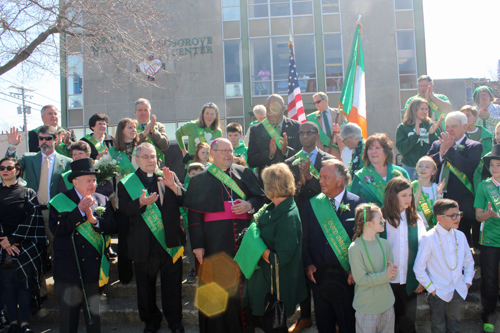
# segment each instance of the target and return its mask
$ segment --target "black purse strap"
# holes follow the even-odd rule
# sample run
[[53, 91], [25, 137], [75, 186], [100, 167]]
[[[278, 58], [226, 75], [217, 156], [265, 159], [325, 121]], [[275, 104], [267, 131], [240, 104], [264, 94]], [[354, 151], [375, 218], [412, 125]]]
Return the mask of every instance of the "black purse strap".
[[[276, 253], [274, 253], [276, 268], [276, 281], [277, 297], [278, 301], [280, 298], [279, 277], [279, 261], [278, 257]], [[271, 277], [271, 294], [274, 294], [273, 272], [273, 266], [271, 263], [270, 267]]]

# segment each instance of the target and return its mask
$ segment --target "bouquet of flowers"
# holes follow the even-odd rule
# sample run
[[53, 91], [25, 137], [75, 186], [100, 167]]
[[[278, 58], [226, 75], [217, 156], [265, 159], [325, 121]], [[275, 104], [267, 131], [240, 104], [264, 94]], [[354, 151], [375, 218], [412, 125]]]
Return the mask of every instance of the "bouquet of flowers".
[[119, 175], [119, 166], [117, 165], [115, 160], [111, 158], [110, 154], [105, 154], [97, 161], [96, 161], [94, 165], [98, 172], [96, 175], [97, 185], [104, 185], [106, 181], [112, 179], [114, 176]]

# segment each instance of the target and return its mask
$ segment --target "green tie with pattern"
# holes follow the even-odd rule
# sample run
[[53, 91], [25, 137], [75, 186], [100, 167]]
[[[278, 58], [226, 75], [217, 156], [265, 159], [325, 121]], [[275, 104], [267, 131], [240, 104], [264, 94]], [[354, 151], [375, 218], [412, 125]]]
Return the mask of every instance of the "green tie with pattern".
[[329, 138], [331, 138], [331, 128], [328, 119], [327, 112], [329, 111], [323, 111], [322, 113], [323, 115], [323, 119], [325, 127], [325, 131]]
[[334, 210], [337, 211], [335, 200], [335, 198], [331, 198], [329, 199]]

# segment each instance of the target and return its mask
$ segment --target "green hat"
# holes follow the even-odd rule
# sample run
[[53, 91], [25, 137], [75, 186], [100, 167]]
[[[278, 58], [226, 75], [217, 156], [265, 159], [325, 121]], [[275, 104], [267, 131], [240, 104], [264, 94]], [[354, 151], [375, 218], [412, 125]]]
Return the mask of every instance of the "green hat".
[[480, 86], [475, 89], [473, 95], [473, 99], [475, 102], [478, 93], [482, 90], [488, 90], [490, 92], [491, 96], [495, 96], [494, 95], [492, 88], [488, 86], [482, 85], [484, 86]]

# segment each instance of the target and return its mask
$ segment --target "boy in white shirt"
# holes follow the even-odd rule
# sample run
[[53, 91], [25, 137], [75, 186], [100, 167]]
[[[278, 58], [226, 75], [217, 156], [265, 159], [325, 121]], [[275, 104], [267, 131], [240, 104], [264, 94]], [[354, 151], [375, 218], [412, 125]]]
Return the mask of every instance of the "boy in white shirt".
[[465, 234], [457, 229], [463, 213], [459, 211], [459, 207], [456, 201], [448, 199], [440, 199], [435, 202], [433, 209], [434, 216], [437, 218], [438, 224], [424, 235], [419, 244], [419, 248], [413, 269], [417, 279], [428, 291], [428, 302], [430, 307], [432, 332], [459, 332], [463, 302], [466, 297], [474, 275], [474, 261]]

